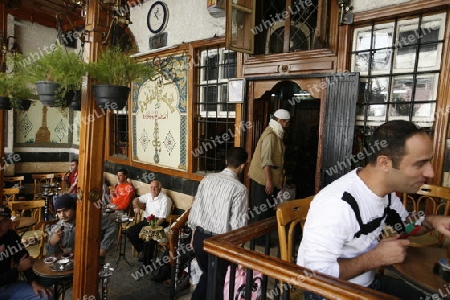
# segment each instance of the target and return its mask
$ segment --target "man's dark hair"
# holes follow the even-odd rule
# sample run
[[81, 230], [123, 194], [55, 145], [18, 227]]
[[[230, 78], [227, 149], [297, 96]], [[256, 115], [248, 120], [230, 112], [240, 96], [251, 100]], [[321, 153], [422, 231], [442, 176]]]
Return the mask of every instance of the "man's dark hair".
[[122, 175], [128, 176], [128, 173], [126, 169], [122, 168], [121, 168], [116, 172], [119, 173], [120, 172], [124, 174]]
[[78, 159], [73, 159], [69, 162], [75, 162], [78, 166]]
[[[384, 123], [376, 129], [371, 137], [368, 151], [372, 151], [371, 147], [374, 148], [373, 154], [367, 157], [369, 164], [375, 164], [377, 157], [382, 156], [388, 156], [392, 161], [394, 168], [398, 168], [406, 152], [405, 147], [406, 141], [411, 137], [417, 134], [426, 134], [426, 132], [418, 127], [414, 123], [404, 120], [395, 120]], [[374, 147], [375, 144], [379, 144], [383, 142], [385, 146]]]
[[243, 147], [233, 147], [228, 149], [227, 154], [226, 160], [227, 162], [227, 167], [237, 168], [238, 167], [246, 162], [248, 158], [248, 154]]

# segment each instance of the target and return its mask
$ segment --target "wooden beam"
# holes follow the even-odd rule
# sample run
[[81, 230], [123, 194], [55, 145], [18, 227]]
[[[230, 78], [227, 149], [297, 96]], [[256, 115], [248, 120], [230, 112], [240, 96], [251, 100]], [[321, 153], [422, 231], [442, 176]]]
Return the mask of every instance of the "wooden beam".
[[[76, 238], [73, 290], [73, 299], [81, 299], [94, 297], [99, 300], [98, 294], [99, 252], [101, 233], [101, 210], [96, 202], [101, 200], [104, 162], [105, 135], [106, 113], [97, 106], [93, 98], [91, 90], [91, 83], [85, 78], [82, 90], [81, 124], [80, 139], [79, 162], [78, 170], [79, 174], [78, 181], [79, 195], [82, 199], [78, 201], [76, 221]], [[86, 15], [87, 24], [86, 29], [87, 34], [84, 49], [84, 61], [95, 61], [102, 46], [102, 28], [107, 28], [109, 24], [101, 24], [102, 20], [108, 20], [108, 18], [101, 18], [103, 14], [107, 14], [108, 10], [102, 11], [98, 1], [88, 1]]]

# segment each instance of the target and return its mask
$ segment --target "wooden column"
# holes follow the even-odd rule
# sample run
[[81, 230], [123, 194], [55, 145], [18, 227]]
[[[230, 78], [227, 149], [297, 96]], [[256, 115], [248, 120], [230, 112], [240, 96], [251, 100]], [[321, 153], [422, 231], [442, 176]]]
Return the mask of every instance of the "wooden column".
[[[91, 84], [86, 77], [82, 87], [81, 123], [78, 176], [79, 199], [77, 205], [76, 228], [76, 244], [74, 256], [75, 260], [74, 265], [73, 299], [89, 299], [93, 296], [97, 298], [98, 290], [99, 254], [101, 219], [101, 210], [94, 204], [101, 199], [104, 161], [106, 112], [98, 108], [92, 96]], [[87, 2], [86, 18], [84, 56], [85, 61], [95, 61], [102, 46], [102, 32], [106, 32], [108, 25], [108, 10], [103, 10], [97, 0], [91, 0]]]
[[[5, 116], [6, 112], [4, 110], [0, 110], [0, 166], [0, 182], [3, 183], [5, 165], [4, 160], [4, 153], [5, 141], [4, 137], [5, 125], [4, 127], [5, 120]], [[0, 3], [0, 33], [5, 37], [7, 36], [6, 31], [7, 33], [7, 18], [6, 7], [4, 3]], [[0, 205], [3, 201], [3, 184], [0, 184]]]

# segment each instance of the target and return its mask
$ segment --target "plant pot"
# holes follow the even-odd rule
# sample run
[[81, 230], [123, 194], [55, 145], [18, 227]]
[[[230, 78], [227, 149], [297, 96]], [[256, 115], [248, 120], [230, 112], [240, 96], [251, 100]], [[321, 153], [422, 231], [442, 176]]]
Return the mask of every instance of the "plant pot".
[[71, 91], [67, 92], [66, 97], [67, 103], [71, 103], [69, 105], [69, 108], [73, 110], [80, 111], [81, 109], [81, 90], [74, 90], [76, 91]]
[[31, 105], [31, 100], [25, 99], [13, 99], [12, 101], [13, 103], [11, 104], [13, 109], [18, 110], [20, 110], [27, 111]]
[[122, 110], [126, 106], [130, 89], [126, 86], [106, 85], [93, 85], [93, 95], [96, 102], [100, 108], [105, 109]]
[[7, 97], [0, 97], [0, 110], [10, 110], [12, 109], [10, 101], [11, 100]]
[[47, 81], [39, 81], [35, 83], [37, 92], [40, 100], [44, 106], [55, 106], [55, 102], [58, 101], [58, 91], [60, 88], [60, 84], [55, 82]]

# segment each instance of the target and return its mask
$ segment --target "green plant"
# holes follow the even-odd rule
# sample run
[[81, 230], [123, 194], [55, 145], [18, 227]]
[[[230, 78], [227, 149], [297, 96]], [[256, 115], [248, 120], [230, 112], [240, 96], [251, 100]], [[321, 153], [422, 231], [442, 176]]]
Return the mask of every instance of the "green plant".
[[0, 96], [7, 97], [13, 99], [18, 99], [16, 98], [25, 99], [35, 99], [38, 97], [33, 93], [29, 83], [25, 79], [25, 78], [22, 74], [10, 73], [0, 73]]
[[118, 47], [112, 47], [106, 49], [104, 52], [100, 53], [98, 60], [88, 65], [88, 70], [90, 77], [97, 81], [97, 83], [102, 84], [122, 86], [126, 86], [131, 82], [139, 78], [151, 78], [157, 73], [154, 67], [147, 63], [138, 62], [135, 58], [130, 57], [128, 53], [124, 52]]
[[63, 46], [59, 45], [51, 52], [46, 53], [40, 57], [31, 65], [23, 68], [24, 72], [31, 80], [38, 81], [52, 81], [60, 84], [59, 95], [60, 98], [64, 98], [67, 92], [73, 90], [79, 90], [81, 87], [82, 78], [86, 73], [86, 65], [80, 56], [74, 52], [66, 50]]

